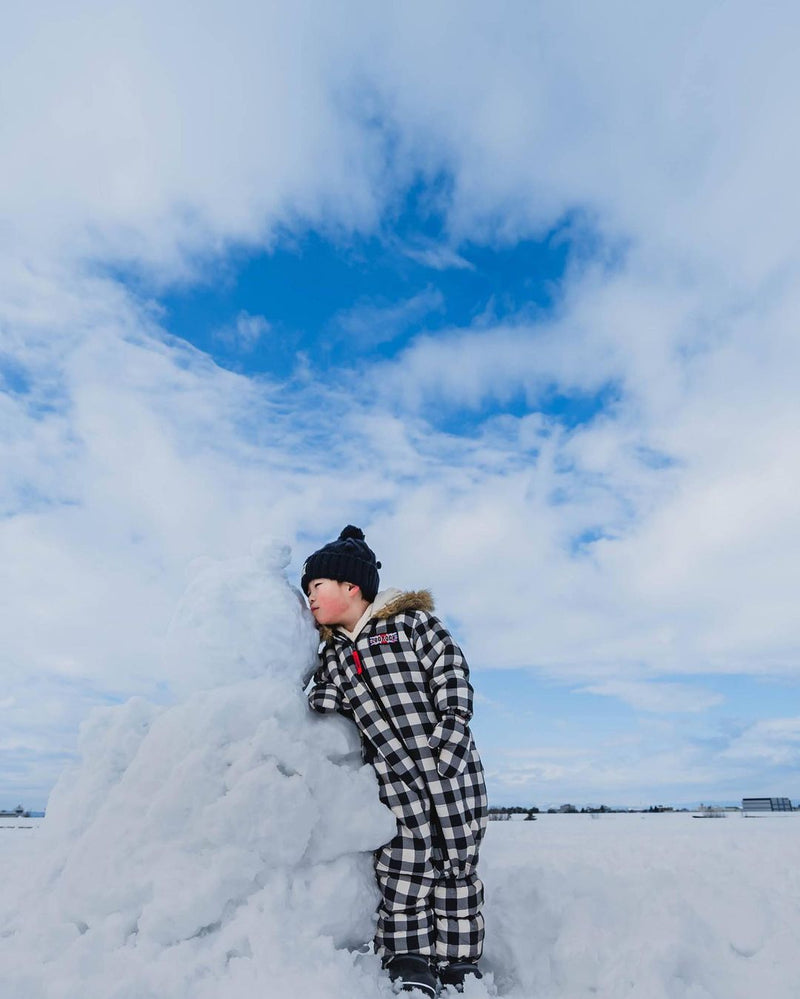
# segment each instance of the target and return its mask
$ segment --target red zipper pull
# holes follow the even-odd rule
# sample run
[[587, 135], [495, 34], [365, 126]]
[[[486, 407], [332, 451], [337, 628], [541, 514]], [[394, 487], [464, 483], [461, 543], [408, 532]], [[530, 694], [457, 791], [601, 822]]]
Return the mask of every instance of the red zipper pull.
[[358, 676], [362, 673], [362, 664], [360, 656], [357, 650], [355, 648], [352, 650], [354, 659], [356, 666], [356, 672]]

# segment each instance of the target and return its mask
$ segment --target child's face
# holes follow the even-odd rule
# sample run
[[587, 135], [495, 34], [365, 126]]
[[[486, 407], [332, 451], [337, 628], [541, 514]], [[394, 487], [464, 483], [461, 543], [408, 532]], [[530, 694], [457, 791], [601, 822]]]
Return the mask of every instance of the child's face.
[[352, 584], [323, 578], [312, 580], [309, 584], [307, 594], [311, 611], [318, 625], [334, 625], [341, 624], [347, 621], [351, 615], [355, 594], [359, 591]]

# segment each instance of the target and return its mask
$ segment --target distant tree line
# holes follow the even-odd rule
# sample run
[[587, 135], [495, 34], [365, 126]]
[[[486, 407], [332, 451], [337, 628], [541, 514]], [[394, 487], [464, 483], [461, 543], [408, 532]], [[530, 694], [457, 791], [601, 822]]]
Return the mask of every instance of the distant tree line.
[[537, 807], [512, 806], [506, 807], [493, 806], [488, 809], [489, 817], [494, 819], [503, 818], [510, 818], [511, 815], [521, 814], [525, 815], [525, 820], [528, 821], [534, 820], [539, 811]]
[[[662, 805], [652, 805], [646, 808], [613, 808], [604, 804], [578, 807], [572, 804], [564, 804], [559, 807], [551, 807], [546, 810], [547, 814], [591, 814], [622, 813], [661, 813], [677, 811], [689, 811], [689, 809]], [[509, 817], [513, 815], [523, 814], [530, 820], [540, 813], [540, 809], [535, 806], [517, 806], [491, 806], [488, 810], [490, 817]]]

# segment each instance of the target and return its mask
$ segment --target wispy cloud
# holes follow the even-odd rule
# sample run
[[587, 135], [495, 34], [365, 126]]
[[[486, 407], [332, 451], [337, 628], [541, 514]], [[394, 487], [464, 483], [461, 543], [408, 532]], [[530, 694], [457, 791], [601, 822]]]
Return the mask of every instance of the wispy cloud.
[[767, 764], [772, 767], [789, 768], [795, 772], [800, 761], [800, 717], [786, 717], [758, 721], [733, 739], [722, 755], [728, 760], [748, 763], [752, 766]]
[[216, 331], [214, 335], [216, 339], [236, 349], [246, 352], [252, 351], [262, 339], [269, 335], [271, 331], [271, 325], [263, 315], [252, 315], [245, 310], [241, 310], [232, 324], [222, 327]]
[[[495, 783], [498, 796], [548, 806], [569, 802], [579, 805], [587, 803], [638, 806], [701, 798], [711, 782], [720, 779], [711, 757], [676, 741], [665, 745], [663, 739], [650, 739], [637, 733], [627, 740], [586, 741], [580, 748], [566, 750], [558, 745], [545, 745], [533, 751], [506, 755], [501, 766], [489, 776]], [[667, 797], [661, 799], [652, 797], [656, 788]], [[597, 791], [603, 789], [604, 798], [598, 800]]]
[[441, 271], [452, 269], [461, 270], [474, 270], [474, 265], [467, 259], [451, 247], [431, 241], [414, 245], [403, 245], [402, 252], [409, 258], [428, 268]]
[[724, 698], [719, 694], [702, 688], [696, 685], [662, 682], [610, 680], [581, 688], [583, 692], [618, 698], [637, 710], [654, 713], [699, 713], [721, 703]]
[[361, 347], [389, 342], [423, 321], [430, 313], [442, 311], [444, 301], [441, 291], [429, 286], [412, 297], [398, 302], [386, 303], [363, 297], [353, 307], [334, 315], [329, 327], [333, 333]]

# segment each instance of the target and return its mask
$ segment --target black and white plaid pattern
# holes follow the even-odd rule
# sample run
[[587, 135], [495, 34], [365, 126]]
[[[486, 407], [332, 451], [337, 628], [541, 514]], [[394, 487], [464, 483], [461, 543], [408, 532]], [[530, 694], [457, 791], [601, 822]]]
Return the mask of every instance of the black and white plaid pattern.
[[[361, 732], [366, 756], [378, 775], [381, 800], [394, 812], [398, 823], [396, 836], [376, 853], [376, 875], [382, 896], [375, 941], [378, 954], [421, 953], [443, 961], [479, 959], [483, 945], [482, 885], [476, 874], [479, 847], [486, 825], [487, 802], [482, 765], [467, 727], [468, 747], [458, 749], [465, 760], [462, 771], [450, 779], [439, 776], [439, 748], [431, 749], [428, 742], [441, 719], [454, 715], [466, 725], [472, 715], [472, 690], [464, 655], [440, 621], [406, 595], [386, 606], [382, 616], [373, 618], [357, 637], [355, 646], [340, 631], [328, 636], [308, 700], [316, 711], [338, 711], [352, 718]], [[452, 745], [443, 749], [443, 762], [452, 760]]]

